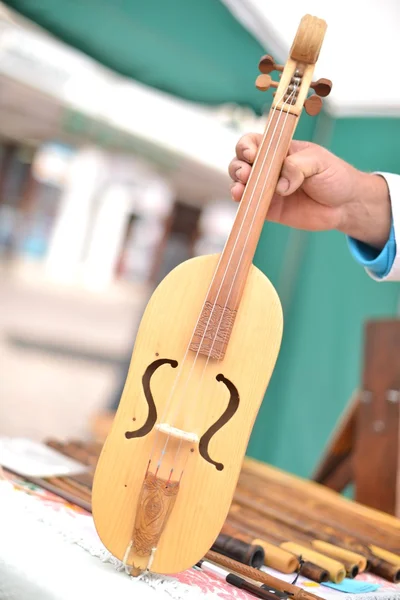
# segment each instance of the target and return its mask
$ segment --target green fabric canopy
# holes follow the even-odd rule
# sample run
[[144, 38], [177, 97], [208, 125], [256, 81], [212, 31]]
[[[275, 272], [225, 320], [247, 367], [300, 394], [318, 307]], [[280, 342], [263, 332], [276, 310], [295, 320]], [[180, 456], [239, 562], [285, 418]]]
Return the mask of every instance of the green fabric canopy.
[[265, 52], [260, 45], [242, 26], [219, 0], [144, 0], [9, 0], [4, 3], [41, 26], [60, 40], [81, 51], [118, 73], [158, 89], [189, 100], [213, 105], [229, 102], [252, 107], [257, 113], [261, 111], [266, 97], [255, 88], [258, 61]]

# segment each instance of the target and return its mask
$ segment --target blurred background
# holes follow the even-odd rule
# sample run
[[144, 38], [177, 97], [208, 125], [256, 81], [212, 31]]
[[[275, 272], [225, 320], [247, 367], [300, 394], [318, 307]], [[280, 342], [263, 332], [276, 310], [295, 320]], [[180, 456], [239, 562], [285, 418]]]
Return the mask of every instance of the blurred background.
[[[101, 424], [102, 417], [117, 406], [134, 342], [137, 325], [154, 286], [176, 265], [192, 256], [221, 251], [238, 208], [231, 200], [227, 169], [239, 137], [247, 131], [263, 131], [272, 95], [255, 90], [258, 60], [266, 52], [284, 64], [300, 18], [308, 12], [328, 20], [328, 30], [315, 75], [333, 80], [333, 90], [318, 117], [302, 116], [295, 137], [320, 143], [361, 169], [400, 173], [400, 84], [394, 68], [399, 49], [400, 8], [396, 0], [371, 0], [349, 3], [290, 0], [268, 6], [261, 0], [204, 0], [136, 1], [12, 0], [0, 6], [0, 435], [26, 436], [38, 440], [48, 437], [88, 439]], [[309, 476], [362, 374], [364, 322], [375, 317], [394, 317], [399, 311], [400, 283], [377, 284], [351, 259], [344, 236], [334, 232], [309, 234], [266, 223], [254, 262], [271, 279], [281, 297], [285, 318], [284, 337], [279, 359], [250, 441], [248, 454], [299, 475]]]

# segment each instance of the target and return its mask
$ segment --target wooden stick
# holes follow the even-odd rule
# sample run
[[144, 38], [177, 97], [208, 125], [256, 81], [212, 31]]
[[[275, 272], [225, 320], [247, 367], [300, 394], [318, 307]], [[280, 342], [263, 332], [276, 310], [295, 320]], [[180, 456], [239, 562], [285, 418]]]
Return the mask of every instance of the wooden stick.
[[369, 547], [372, 552], [377, 556], [382, 559], [387, 561], [397, 566], [398, 569], [400, 569], [400, 556], [391, 552], [385, 550], [381, 548], [374, 545], [370, 545]]
[[75, 483], [59, 477], [52, 478], [44, 478], [41, 480], [47, 479], [48, 483], [58, 489], [65, 491], [73, 496], [74, 496], [89, 504], [90, 504], [91, 500], [91, 494], [87, 492]]
[[400, 533], [400, 520], [383, 512], [365, 506], [355, 502], [315, 482], [309, 481], [270, 466], [254, 459], [246, 458], [243, 464], [242, 472], [256, 475], [259, 481], [272, 481], [289, 488], [293, 491], [297, 490], [308, 496], [312, 496], [317, 499], [350, 512], [358, 517], [363, 516], [368, 522], [377, 526], [381, 525], [390, 530]]
[[91, 504], [85, 500], [79, 497], [74, 493], [72, 493], [65, 489], [62, 489], [51, 484], [48, 480], [34, 477], [23, 476], [21, 478], [34, 484], [62, 498], [71, 504], [73, 504], [91, 513]]
[[321, 600], [319, 597], [290, 583], [287, 583], [264, 572], [242, 564], [229, 558], [211, 551], [208, 551], [205, 558], [211, 561], [239, 574], [250, 578], [272, 587], [280, 591], [285, 592], [292, 596], [296, 600]]
[[[377, 525], [343, 509], [322, 502], [310, 495], [300, 494], [290, 488], [268, 481], [267, 485], [257, 487], [257, 495], [262, 496], [269, 502], [273, 502], [291, 512], [293, 508], [306, 516], [312, 514], [313, 518], [343, 531], [358, 538], [366, 543], [374, 541], [378, 545], [395, 547], [400, 544], [400, 534], [392, 529]], [[238, 488], [248, 490], [253, 488], [255, 483], [254, 478], [243, 473], [240, 479]]]
[[360, 554], [339, 547], [335, 545], [324, 542], [320, 540], [312, 540], [311, 543], [314, 547], [322, 553], [340, 560], [346, 560], [356, 562], [359, 568], [359, 574], [365, 571], [367, 567], [367, 561], [365, 557]]
[[[282, 516], [283, 522], [289, 523], [294, 527], [293, 518], [300, 523], [310, 523], [309, 517], [312, 513], [314, 524], [310, 528], [316, 532], [323, 528], [328, 528], [338, 536], [349, 541], [350, 537], [353, 538], [353, 549], [347, 544], [349, 549], [363, 553], [366, 558], [369, 554], [380, 558], [379, 571], [385, 567], [383, 562], [395, 564], [398, 572], [392, 571], [391, 580], [398, 581], [400, 576], [399, 559], [395, 562], [391, 561], [386, 561], [383, 555], [386, 550], [400, 553], [396, 541], [400, 536], [387, 533], [381, 533], [379, 529], [365, 523], [354, 525], [356, 519], [350, 514], [345, 514], [345, 511], [333, 511], [333, 514], [329, 514], [330, 507], [324, 513], [322, 504], [315, 504], [307, 498], [293, 501], [293, 494], [282, 494], [282, 488], [278, 487], [274, 492], [273, 485], [268, 484], [264, 487], [259, 486], [257, 492], [262, 494], [259, 499], [263, 498], [271, 510], [279, 511], [279, 515], [275, 514], [275, 518]], [[239, 484], [235, 497], [240, 493], [248, 494], [248, 490], [254, 482], [253, 477], [244, 489], [244, 480]], [[355, 548], [355, 543], [365, 546], [364, 550]], [[379, 549], [379, 553], [371, 550], [371, 543]], [[389, 572], [388, 563], [385, 568]], [[288, 517], [283, 518], [286, 513]]]

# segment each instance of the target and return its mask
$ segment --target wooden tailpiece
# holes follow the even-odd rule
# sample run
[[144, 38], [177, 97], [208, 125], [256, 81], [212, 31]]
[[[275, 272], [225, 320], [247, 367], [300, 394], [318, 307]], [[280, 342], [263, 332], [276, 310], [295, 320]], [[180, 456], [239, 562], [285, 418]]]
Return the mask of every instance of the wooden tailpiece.
[[[136, 576], [146, 569], [150, 569], [152, 560], [159, 541], [174, 505], [179, 489], [179, 482], [171, 481], [156, 477], [153, 473], [148, 472], [144, 480], [141, 492], [139, 499], [132, 539], [132, 543], [128, 558], [126, 563], [130, 564], [132, 559], [132, 568], [131, 575]], [[148, 559], [145, 568], [134, 565], [135, 556]]]

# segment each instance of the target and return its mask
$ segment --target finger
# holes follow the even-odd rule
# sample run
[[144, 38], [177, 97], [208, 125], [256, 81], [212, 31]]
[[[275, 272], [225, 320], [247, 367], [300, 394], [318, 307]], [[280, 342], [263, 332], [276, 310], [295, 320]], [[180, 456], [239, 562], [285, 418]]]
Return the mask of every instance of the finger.
[[324, 164], [324, 149], [310, 144], [308, 148], [291, 154], [285, 159], [277, 185], [276, 192], [281, 195], [286, 196], [293, 194], [304, 182], [308, 178], [321, 173], [329, 166]]
[[239, 182], [235, 182], [232, 186], [231, 189], [231, 195], [233, 200], [237, 202], [241, 200], [245, 187], [245, 185]]
[[229, 175], [233, 181], [239, 181], [245, 184], [249, 177], [251, 171], [251, 167], [248, 163], [235, 159], [230, 162], [229, 168]]
[[277, 194], [274, 194], [270, 204], [267, 211], [266, 220], [273, 222], [280, 222], [283, 209], [283, 203], [287, 201], [281, 196]]
[[236, 155], [239, 160], [245, 161], [250, 164], [253, 163], [257, 153], [258, 148], [261, 142], [262, 134], [252, 133], [244, 136], [239, 140], [236, 146]]
[[306, 141], [296, 140], [292, 140], [289, 147], [288, 154], [289, 155], [302, 151], [311, 147], [311, 143]]

